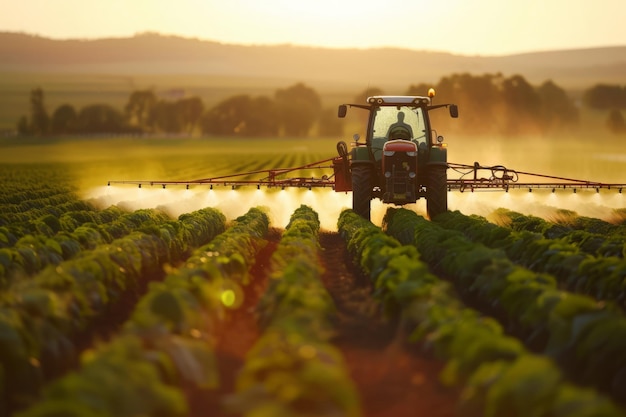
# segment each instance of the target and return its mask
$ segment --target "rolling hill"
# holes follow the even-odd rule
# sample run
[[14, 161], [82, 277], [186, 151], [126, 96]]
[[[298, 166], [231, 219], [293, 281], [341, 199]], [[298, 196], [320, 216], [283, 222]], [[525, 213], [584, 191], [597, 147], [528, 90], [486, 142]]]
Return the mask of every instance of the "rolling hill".
[[33, 88], [42, 87], [46, 94], [46, 104], [50, 111], [62, 104], [69, 103], [77, 107], [97, 103], [107, 103], [122, 109], [132, 91], [149, 88], [156, 90], [161, 97], [172, 98], [188, 95], [200, 96], [208, 107], [236, 94], [273, 95], [278, 88], [284, 88], [297, 82], [303, 82], [319, 91], [325, 105], [333, 106], [371, 87], [379, 87], [389, 94], [403, 94], [411, 84], [435, 84], [443, 77], [456, 73], [521, 75], [536, 86], [549, 79], [574, 95], [598, 83], [626, 85], [626, 46], [542, 52], [502, 56], [463, 56], [444, 52], [387, 48], [365, 49], [340, 49], [305, 47], [289, 45], [265, 46], [245, 46], [188, 38], [147, 33], [125, 38], [55, 40], [22, 33], [0, 32], [0, 132], [13, 132], [18, 118], [29, 113], [29, 95]]
[[287, 45], [271, 46], [250, 46], [223, 44], [217, 42], [147, 33], [128, 38], [117, 38], [90, 40], [54, 40], [26, 34], [0, 32], [0, 72], [49, 72], [141, 75], [156, 74], [220, 75], [295, 80], [316, 84], [320, 82], [341, 85], [347, 84], [361, 86], [374, 85], [388, 88], [400, 85], [404, 88], [412, 83], [438, 81], [442, 76], [457, 72], [521, 74], [534, 84], [550, 79], [567, 89], [587, 88], [596, 82], [626, 84], [626, 46], [529, 53], [504, 56], [464, 56], [441, 52], [386, 48], [368, 49], [337, 49], [304, 47]]

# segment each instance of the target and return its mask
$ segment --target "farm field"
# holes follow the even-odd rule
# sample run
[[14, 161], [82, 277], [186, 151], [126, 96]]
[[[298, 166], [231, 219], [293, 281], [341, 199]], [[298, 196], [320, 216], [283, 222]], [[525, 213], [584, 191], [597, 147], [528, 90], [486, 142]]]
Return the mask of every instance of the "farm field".
[[[372, 223], [350, 211], [351, 195], [330, 190], [182, 187], [106, 186], [109, 180], [189, 180], [242, 172], [298, 166], [335, 156], [335, 139], [83, 139], [0, 141], [0, 416], [92, 415], [97, 416], [284, 416], [626, 416], [626, 198], [616, 190], [569, 192], [449, 193], [450, 212], [427, 221], [423, 204], [391, 208], [373, 201]], [[499, 164], [529, 171], [619, 183], [626, 161], [618, 145], [589, 153], [581, 143], [560, 144], [543, 141], [531, 168], [523, 152], [528, 140], [483, 147], [470, 140], [449, 144], [453, 162]]]

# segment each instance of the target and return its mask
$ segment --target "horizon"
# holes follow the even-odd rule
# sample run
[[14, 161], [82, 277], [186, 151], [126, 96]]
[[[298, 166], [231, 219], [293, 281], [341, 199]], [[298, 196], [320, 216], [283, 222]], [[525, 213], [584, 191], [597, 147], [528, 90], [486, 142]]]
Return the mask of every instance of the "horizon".
[[18, 3], [0, 0], [4, 12], [0, 17], [0, 31], [29, 34], [55, 40], [88, 40], [131, 37], [149, 32], [232, 45], [255, 46], [289, 45], [299, 47], [338, 49], [376, 49], [391, 48], [446, 53], [465, 56], [501, 56], [560, 50], [623, 47], [626, 33], [621, 17], [626, 15], [626, 2], [619, 0], [598, 0], [591, 6], [585, 1], [553, 0], [549, 2], [534, 1], [501, 3], [497, 0], [479, 0], [469, 3], [458, 0], [451, 0], [445, 4], [408, 3], [402, 0], [390, 0], [382, 7], [378, 3], [348, 0], [338, 3], [331, 0], [320, 0], [312, 5], [285, 0], [269, 0], [262, 3], [240, 0], [223, 3], [194, 0], [181, 0], [174, 6], [166, 0], [135, 0], [131, 4], [122, 0], [98, 1], [86, 4], [77, 0], [58, 0], [53, 3], [34, 0], [24, 0]]
[[556, 49], [545, 49], [524, 51], [512, 53], [491, 55], [475, 54], [470, 55], [448, 51], [440, 50], [420, 49], [398, 46], [381, 46], [357, 47], [305, 45], [290, 43], [263, 44], [261, 43], [241, 43], [225, 42], [213, 39], [206, 39], [197, 37], [171, 33], [164, 33], [156, 31], [145, 31], [127, 35], [92, 37], [53, 37], [40, 34], [21, 31], [6, 31], [0, 29], [0, 34], [18, 35], [22, 35], [54, 41], [87, 41], [118, 40], [131, 39], [146, 36], [153, 36], [177, 38], [185, 40], [193, 40], [201, 42], [215, 43], [228, 46], [259, 47], [287, 47], [334, 50], [376, 50], [393, 49], [420, 52], [448, 54], [456, 56], [467, 57], [502, 57], [541, 53], [561, 52], [585, 50], [602, 49], [621, 48], [626, 47], [626, 41], [618, 44], [562, 48]]

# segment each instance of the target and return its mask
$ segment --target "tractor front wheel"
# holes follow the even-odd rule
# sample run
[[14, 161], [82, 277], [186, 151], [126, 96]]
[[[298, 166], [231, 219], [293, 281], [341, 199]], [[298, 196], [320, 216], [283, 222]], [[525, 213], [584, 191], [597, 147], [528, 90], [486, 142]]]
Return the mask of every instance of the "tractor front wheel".
[[352, 166], [351, 170], [352, 184], [353, 209], [358, 215], [370, 221], [370, 216], [372, 189], [372, 170], [370, 164], [357, 164]]
[[428, 168], [427, 201], [427, 213], [429, 218], [433, 219], [438, 215], [447, 211], [448, 210], [447, 201], [447, 165], [430, 165]]

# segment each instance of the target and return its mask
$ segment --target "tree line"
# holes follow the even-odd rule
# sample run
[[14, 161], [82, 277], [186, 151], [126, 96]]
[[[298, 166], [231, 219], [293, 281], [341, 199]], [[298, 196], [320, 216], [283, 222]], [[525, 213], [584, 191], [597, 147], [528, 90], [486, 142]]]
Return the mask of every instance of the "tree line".
[[626, 109], [626, 86], [598, 84], [593, 87], [585, 91], [583, 98], [585, 105], [592, 109], [601, 110], [609, 110], [609, 114], [606, 123], [608, 129], [615, 133], [626, 133], [626, 121], [621, 111]]
[[[320, 136], [339, 136], [343, 134], [343, 125], [336, 115], [336, 108], [323, 108], [320, 96], [317, 91], [303, 83], [297, 83], [286, 88], [276, 90], [273, 96], [252, 96], [245, 94], [232, 96], [207, 109], [200, 97], [194, 96], [171, 100], [162, 99], [151, 89], [133, 91], [122, 110], [106, 104], [93, 104], [77, 109], [72, 104], [61, 104], [49, 115], [46, 109], [44, 91], [40, 88], [32, 89], [30, 99], [30, 116], [22, 116], [16, 125], [20, 135], [49, 135], [102, 133], [173, 134], [259, 137], [266, 136], [304, 137], [313, 134]], [[434, 86], [425, 83], [411, 84], [401, 95], [425, 95], [431, 86], [437, 90], [436, 103], [457, 103], [461, 111], [461, 117], [453, 123], [433, 112], [435, 126], [444, 125], [448, 128], [470, 134], [502, 134], [543, 133], [577, 126], [579, 122], [579, 108], [566, 91], [550, 80], [535, 87], [520, 75], [505, 77], [501, 74], [474, 75], [463, 73], [443, 77]], [[583, 104], [591, 109], [611, 110], [606, 126], [614, 132], [626, 131], [620, 110], [626, 108], [626, 87], [597, 85], [584, 92]], [[351, 103], [364, 103], [366, 97], [386, 93], [382, 88], [372, 87], [356, 95]]]
[[[499, 73], [476, 76], [469, 74], [456, 74], [442, 78], [435, 87], [438, 94], [436, 102], [452, 102], [457, 104], [462, 112], [461, 116], [454, 124], [450, 124], [451, 128], [480, 134], [493, 133], [512, 135], [524, 133], [536, 134], [575, 127], [579, 122], [579, 111], [573, 99], [560, 87], [551, 81], [546, 81], [537, 87], [530, 84], [524, 77], [517, 75], [506, 77]], [[409, 92], [425, 91], [426, 85], [411, 85]]]
[[160, 99], [152, 89], [132, 91], [122, 111], [108, 104], [93, 104], [77, 109], [72, 104], [61, 104], [50, 115], [46, 108], [44, 91], [40, 88], [32, 89], [30, 97], [30, 117], [22, 116], [17, 124], [18, 134], [43, 136], [48, 135], [106, 133], [179, 134], [191, 134], [198, 132], [207, 135], [259, 137], [263, 136], [284, 136], [297, 137], [308, 136], [315, 124], [319, 124], [318, 135], [332, 135], [341, 134], [341, 126], [336, 117], [336, 109], [323, 109], [320, 96], [314, 89], [301, 82], [284, 89], [278, 89], [273, 97], [238, 95], [225, 99], [212, 108], [206, 110], [202, 98], [195, 96], [172, 100]]

